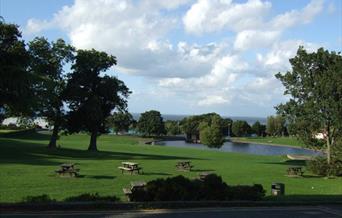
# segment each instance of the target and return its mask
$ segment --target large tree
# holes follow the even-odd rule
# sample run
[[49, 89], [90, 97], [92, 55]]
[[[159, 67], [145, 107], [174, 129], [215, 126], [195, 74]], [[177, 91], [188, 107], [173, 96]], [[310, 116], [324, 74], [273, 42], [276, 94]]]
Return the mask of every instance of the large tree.
[[212, 115], [210, 122], [202, 121], [199, 128], [200, 128], [200, 139], [201, 143], [206, 145], [211, 148], [219, 148], [223, 145], [224, 139], [222, 131], [222, 118], [218, 115], [214, 115], [213, 117]]
[[51, 124], [53, 125], [53, 129], [49, 144], [49, 148], [56, 148], [56, 143], [59, 131], [62, 124], [64, 111], [63, 110], [63, 103], [62, 94], [65, 88], [65, 77], [63, 73], [63, 68], [65, 64], [72, 61], [74, 56], [74, 49], [72, 46], [68, 45], [61, 39], [50, 43], [46, 38], [36, 38], [29, 43], [29, 51], [31, 59], [30, 66], [30, 70], [40, 79], [37, 79], [37, 83], [34, 89], [36, 94], [37, 108], [38, 116], [43, 117]]
[[233, 135], [237, 137], [246, 136], [250, 134], [251, 132], [251, 128], [249, 124], [245, 121], [241, 120], [237, 120], [233, 122], [232, 127], [232, 131]]
[[71, 67], [73, 71], [69, 76], [68, 82], [64, 94], [69, 105], [70, 110], [67, 116], [67, 129], [69, 133], [72, 133], [82, 131], [88, 131], [91, 136], [88, 150], [95, 151], [97, 150], [97, 136], [108, 131], [106, 123], [106, 119], [114, 109], [121, 111], [125, 111], [127, 108], [127, 98], [130, 93], [124, 82], [116, 78], [106, 75], [101, 77], [99, 73], [103, 73], [116, 64], [116, 58], [113, 56], [93, 49], [91, 50], [78, 50], [75, 58], [75, 62]]
[[126, 112], [118, 111], [120, 112], [114, 112], [111, 116], [107, 118], [107, 123], [108, 127], [112, 128], [115, 133], [118, 134], [118, 133], [123, 131], [128, 132], [129, 129], [133, 122], [133, 117], [130, 113]]
[[163, 119], [159, 111], [152, 110], [142, 113], [139, 119], [137, 124], [138, 130], [143, 136], [158, 136], [162, 135], [166, 133], [164, 124]]
[[257, 121], [252, 125], [252, 129], [253, 133], [254, 133], [258, 136], [265, 136], [266, 132], [266, 126], [262, 124], [258, 121]]
[[302, 126], [297, 133], [299, 137], [309, 144], [311, 142], [315, 143], [314, 136], [318, 133], [323, 133], [325, 137], [326, 156], [328, 165], [332, 163], [332, 150], [337, 144], [337, 139], [342, 136], [342, 58], [341, 53], [330, 52], [321, 48], [312, 53], [308, 53], [303, 47], [299, 47], [296, 56], [289, 60], [293, 69], [284, 73], [279, 73], [275, 76], [281, 81], [285, 88], [284, 94], [290, 96], [290, 100], [286, 103], [277, 106], [278, 113], [284, 115], [290, 123]]
[[287, 131], [286, 129], [285, 122], [286, 122], [284, 117], [282, 116], [279, 115], [275, 116], [269, 116], [267, 119], [266, 131], [268, 135], [273, 136], [283, 136], [285, 135]]
[[12, 24], [8, 24], [0, 20], [0, 121], [5, 117], [5, 113], [10, 112], [14, 115], [30, 115], [33, 103], [32, 98], [34, 95], [32, 91], [32, 87], [35, 79], [33, 75], [29, 73], [28, 69], [29, 63], [29, 55], [25, 47], [25, 43], [21, 38], [21, 33], [16, 25]]

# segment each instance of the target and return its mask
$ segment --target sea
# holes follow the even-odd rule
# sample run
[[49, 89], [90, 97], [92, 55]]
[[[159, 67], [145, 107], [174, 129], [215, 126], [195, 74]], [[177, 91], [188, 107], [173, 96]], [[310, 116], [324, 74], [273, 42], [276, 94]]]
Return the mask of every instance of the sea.
[[[258, 121], [262, 124], [266, 124], [267, 117], [259, 117], [241, 116], [221, 116], [224, 118], [229, 118], [233, 120], [233, 121], [240, 120], [246, 121], [247, 123], [251, 125]], [[170, 120], [179, 121], [189, 116], [194, 116], [192, 115], [182, 115], [166, 114], [162, 114], [163, 120], [166, 121]], [[138, 120], [140, 116], [140, 113], [132, 113], [133, 118], [136, 120]]]

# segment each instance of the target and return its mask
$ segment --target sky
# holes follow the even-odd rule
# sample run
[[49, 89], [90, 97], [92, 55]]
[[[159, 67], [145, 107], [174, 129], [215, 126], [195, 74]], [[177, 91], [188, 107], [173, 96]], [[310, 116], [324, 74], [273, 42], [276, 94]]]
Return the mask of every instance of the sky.
[[282, 84], [274, 77], [276, 73], [291, 70], [289, 59], [295, 56], [297, 48], [301, 45], [310, 53], [322, 47], [331, 51], [342, 51], [342, 0], [291, 0], [283, 1], [273, 0], [176, 0], [170, 1], [152, 0], [20, 0], [0, 0], [0, 14], [6, 22], [18, 24], [25, 41], [29, 41], [38, 36], [43, 36], [52, 41], [61, 38], [79, 49], [96, 49], [117, 56], [118, 64], [105, 73], [114, 76], [124, 81], [132, 92], [128, 100], [129, 112], [143, 112], [147, 110], [158, 110], [163, 114], [197, 114], [215, 112], [225, 116], [241, 116], [266, 117], [275, 113], [274, 106], [287, 101], [290, 97], [283, 95], [284, 90]]

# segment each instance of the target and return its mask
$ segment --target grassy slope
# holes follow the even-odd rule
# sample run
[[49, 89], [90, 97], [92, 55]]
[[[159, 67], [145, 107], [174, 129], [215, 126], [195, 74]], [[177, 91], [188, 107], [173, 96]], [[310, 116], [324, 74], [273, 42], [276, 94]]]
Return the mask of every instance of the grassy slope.
[[232, 139], [233, 141], [242, 142], [260, 143], [264, 144], [281, 145], [286, 145], [298, 147], [302, 147], [305, 145], [301, 141], [294, 137], [233, 137]]
[[[98, 141], [100, 152], [94, 153], [85, 151], [88, 144], [89, 136], [81, 135], [63, 136], [59, 142], [63, 149], [51, 151], [45, 147], [49, 136], [40, 134], [13, 138], [0, 138], [0, 162], [0, 202], [11, 202], [20, 201], [24, 196], [33, 195], [48, 194], [52, 197], [61, 200], [66, 197], [88, 192], [92, 193], [97, 192], [101, 195], [116, 195], [124, 199], [122, 188], [129, 185], [129, 181], [142, 180], [148, 181], [155, 178], [173, 176], [181, 174], [193, 178], [201, 171], [215, 170], [229, 184], [246, 184], [261, 183], [269, 194], [271, 183], [276, 181], [286, 183], [286, 193], [291, 199], [303, 196], [313, 198], [314, 196], [321, 198], [325, 195], [342, 195], [342, 178], [328, 180], [311, 176], [308, 173], [306, 178], [289, 178], [285, 176], [288, 163], [280, 156], [261, 156], [213, 151], [208, 151], [186, 148], [162, 147], [138, 144], [139, 138], [120, 136], [101, 136]], [[58, 178], [54, 173], [60, 163], [74, 162], [79, 164], [81, 178]], [[122, 175], [117, 168], [121, 161], [128, 160], [140, 163], [144, 169], [144, 175]], [[195, 167], [193, 172], [179, 172], [174, 169], [177, 160], [191, 160]]]

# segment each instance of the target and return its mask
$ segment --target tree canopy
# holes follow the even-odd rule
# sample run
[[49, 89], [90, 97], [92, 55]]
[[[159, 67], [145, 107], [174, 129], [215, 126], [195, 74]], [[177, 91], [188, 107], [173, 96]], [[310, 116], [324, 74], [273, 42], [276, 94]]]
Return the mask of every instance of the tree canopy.
[[107, 119], [107, 124], [109, 128], [112, 128], [115, 133], [118, 134], [118, 133], [123, 131], [128, 132], [128, 131], [130, 127], [133, 123], [133, 117], [130, 113], [126, 112], [118, 111], [120, 112], [114, 112], [113, 115], [109, 116]]
[[88, 150], [97, 150], [96, 140], [98, 135], [107, 131], [106, 119], [114, 109], [125, 111], [127, 107], [127, 98], [130, 93], [129, 90], [123, 82], [115, 77], [107, 76], [109, 75], [100, 76], [100, 73], [106, 71], [112, 66], [116, 64], [116, 58], [113, 56], [93, 49], [91, 50], [78, 50], [75, 58], [75, 62], [72, 67], [73, 72], [69, 76], [66, 89], [64, 95], [69, 105], [70, 110], [67, 116], [67, 129], [69, 133], [84, 131], [90, 132], [91, 136], [90, 142]]
[[16, 25], [12, 24], [8, 24], [0, 20], [0, 92], [0, 122], [5, 117], [5, 113], [11, 112], [14, 115], [30, 115], [33, 101], [32, 100], [34, 94], [32, 90], [32, 86], [34, 83], [34, 76], [27, 71], [29, 64], [29, 55], [25, 47], [25, 42], [21, 38], [21, 33]]
[[251, 128], [249, 124], [245, 121], [239, 120], [237, 120], [233, 122], [232, 127], [232, 131], [233, 135], [238, 137], [245, 136], [249, 135], [251, 132]]
[[36, 110], [37, 116], [44, 117], [48, 122], [54, 126], [53, 129], [49, 144], [49, 148], [56, 148], [56, 141], [58, 137], [58, 133], [62, 124], [64, 112], [63, 109], [63, 101], [62, 94], [64, 91], [66, 84], [63, 72], [63, 66], [67, 63], [72, 61], [74, 57], [74, 53], [75, 49], [71, 46], [67, 44], [61, 39], [50, 43], [47, 39], [40, 37], [42, 38], [35, 38], [28, 44], [29, 48], [28, 50], [30, 55], [30, 71], [37, 76], [36, 84], [34, 87], [36, 106]]
[[162, 116], [161, 115], [159, 111], [152, 110], [142, 113], [138, 121], [137, 126], [139, 132], [144, 136], [159, 136], [165, 134], [166, 134], [165, 127]]
[[303, 128], [297, 128], [297, 135], [305, 142], [309, 145], [316, 145], [317, 141], [314, 136], [318, 133], [323, 133], [325, 140], [327, 163], [330, 164], [333, 162], [332, 157], [332, 150], [336, 145], [337, 140], [342, 134], [342, 58], [341, 53], [330, 52], [321, 48], [315, 52], [309, 53], [302, 47], [299, 47], [296, 56], [289, 60], [293, 69], [284, 73], [279, 73], [275, 76], [281, 81], [285, 88], [284, 94], [290, 96], [290, 100], [287, 103], [278, 105], [276, 108], [279, 114], [285, 116], [288, 122], [295, 125], [301, 126]]

